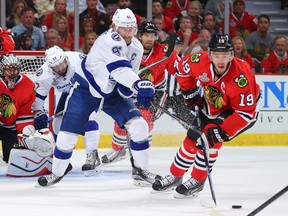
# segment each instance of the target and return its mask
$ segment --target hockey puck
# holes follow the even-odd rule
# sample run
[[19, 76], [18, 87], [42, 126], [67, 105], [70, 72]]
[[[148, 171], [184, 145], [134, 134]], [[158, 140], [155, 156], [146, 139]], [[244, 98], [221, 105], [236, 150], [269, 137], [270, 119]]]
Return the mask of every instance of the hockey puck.
[[232, 209], [241, 209], [242, 207], [242, 205], [232, 205]]

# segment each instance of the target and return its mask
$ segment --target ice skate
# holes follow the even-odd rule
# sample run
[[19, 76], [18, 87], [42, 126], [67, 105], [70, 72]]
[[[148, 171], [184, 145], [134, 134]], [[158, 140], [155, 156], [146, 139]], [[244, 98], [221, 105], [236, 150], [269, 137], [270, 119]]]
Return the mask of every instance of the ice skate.
[[153, 190], [152, 193], [158, 191], [163, 191], [167, 192], [173, 190], [182, 183], [183, 178], [181, 177], [178, 178], [172, 175], [168, 175], [161, 179], [157, 179], [152, 185]]
[[64, 176], [70, 171], [72, 170], [72, 165], [69, 163], [67, 168], [63, 176], [56, 176], [56, 175], [52, 173], [48, 175], [46, 175], [39, 177], [37, 181], [38, 181], [39, 186], [45, 187], [53, 185], [61, 181]]
[[99, 151], [95, 150], [92, 152], [87, 154], [86, 162], [85, 163], [82, 167], [82, 171], [84, 172], [84, 176], [88, 177], [91, 176], [99, 174], [101, 171], [100, 166], [101, 164], [98, 152]]
[[111, 149], [111, 150], [104, 155], [103, 155], [101, 159], [102, 159], [102, 163], [105, 164], [113, 163], [118, 161], [123, 160], [127, 157], [126, 151], [126, 147], [123, 147], [122, 149], [118, 151], [118, 150]]
[[142, 168], [133, 167], [132, 170], [132, 177], [134, 181], [133, 180], [133, 185], [142, 187], [146, 187], [150, 186], [157, 180], [163, 179], [162, 178], [161, 176], [150, 172], [151, 171], [140, 169]]
[[182, 184], [176, 187], [176, 192], [179, 193], [175, 195], [174, 198], [180, 199], [191, 198], [196, 198], [203, 189], [204, 188], [205, 180], [201, 181], [196, 180], [193, 178], [191, 178]]

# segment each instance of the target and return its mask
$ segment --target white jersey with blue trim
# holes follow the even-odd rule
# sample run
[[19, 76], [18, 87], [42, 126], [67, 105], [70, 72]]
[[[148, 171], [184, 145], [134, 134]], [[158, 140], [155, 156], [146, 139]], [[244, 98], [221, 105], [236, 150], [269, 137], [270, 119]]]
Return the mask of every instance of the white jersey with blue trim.
[[36, 98], [35, 102], [33, 106], [33, 110], [42, 110], [44, 105], [44, 102], [51, 88], [51, 87], [55, 87], [56, 90], [60, 92], [66, 92], [68, 93], [69, 91], [73, 86], [75, 82], [73, 77], [75, 73], [75, 69], [76, 65], [80, 64], [81, 60], [85, 57], [85, 55], [79, 52], [65, 51], [67, 52], [64, 52], [67, 59], [68, 66], [66, 75], [65, 76], [61, 76], [53, 71], [47, 64], [47, 62], [46, 62], [37, 70], [36, 75], [35, 83], [36, 89]]
[[117, 83], [119, 83], [131, 89], [135, 81], [139, 80], [138, 73], [143, 53], [143, 46], [137, 38], [133, 37], [131, 42], [128, 46], [124, 39], [118, 33], [111, 29], [110, 29], [98, 37], [87, 56], [87, 57], [77, 69], [76, 72], [88, 82], [90, 91], [93, 96], [99, 98], [104, 97], [113, 91]]

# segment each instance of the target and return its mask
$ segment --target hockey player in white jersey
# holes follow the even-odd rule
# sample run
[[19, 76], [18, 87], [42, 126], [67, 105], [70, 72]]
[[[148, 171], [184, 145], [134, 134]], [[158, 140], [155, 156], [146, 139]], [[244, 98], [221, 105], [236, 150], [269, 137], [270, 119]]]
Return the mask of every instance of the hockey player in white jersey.
[[[68, 51], [64, 52], [60, 47], [56, 46], [46, 49], [45, 56], [45, 63], [37, 70], [35, 84], [36, 82], [36, 99], [33, 106], [34, 114], [34, 122], [36, 129], [46, 128], [48, 123], [48, 117], [44, 108], [44, 102], [48, 94], [51, 87], [55, 87], [57, 91], [62, 92], [55, 112], [57, 113], [65, 109], [65, 103], [70, 90], [75, 82], [73, 77], [75, 72], [75, 68], [78, 63], [79, 65], [81, 61], [85, 56], [81, 53]], [[85, 132], [84, 141], [86, 149], [87, 157], [85, 164], [82, 167], [85, 176], [88, 176], [98, 174], [100, 170], [100, 162], [98, 152], [99, 134], [98, 125], [95, 119], [94, 114], [91, 114], [90, 118], [85, 128]], [[62, 116], [54, 118], [53, 125], [54, 133], [57, 135], [59, 131], [62, 120]]]
[[132, 176], [137, 184], [141, 181], [145, 183], [150, 184], [161, 177], [146, 170], [148, 166], [149, 147], [148, 138], [148, 125], [130, 98], [133, 94], [137, 94], [137, 100], [145, 107], [149, 107], [155, 91], [153, 84], [149, 80], [141, 79], [137, 75], [143, 52], [143, 48], [140, 42], [134, 36], [137, 31], [136, 19], [132, 11], [127, 9], [118, 9], [113, 16], [111, 29], [99, 36], [87, 56], [76, 69], [76, 72], [74, 77], [78, 86], [73, 89], [73, 93], [69, 99], [67, 107], [58, 136], [54, 153], [52, 169], [52, 174], [40, 177], [38, 180], [39, 185], [44, 186], [52, 185], [60, 181], [63, 177], [70, 160], [77, 138], [78, 134], [84, 134], [84, 129], [89, 116], [93, 111], [101, 109], [115, 120], [120, 126], [127, 129], [129, 136], [131, 152], [133, 156], [131, 159], [132, 163]]

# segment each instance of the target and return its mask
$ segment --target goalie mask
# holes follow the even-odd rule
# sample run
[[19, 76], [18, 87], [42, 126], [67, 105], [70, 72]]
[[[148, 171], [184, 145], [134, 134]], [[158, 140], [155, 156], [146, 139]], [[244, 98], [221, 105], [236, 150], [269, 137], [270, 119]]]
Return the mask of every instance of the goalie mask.
[[45, 55], [45, 59], [47, 63], [47, 64], [53, 71], [61, 76], [65, 76], [67, 72], [68, 64], [68, 60], [64, 52], [61, 48], [57, 46], [54, 46], [46, 50]]
[[12, 54], [8, 54], [3, 56], [1, 61], [2, 69], [2, 75], [3, 79], [7, 84], [8, 89], [12, 90], [14, 89], [18, 79], [20, 71], [19, 66], [20, 66], [20, 62], [18, 58], [14, 55]]

